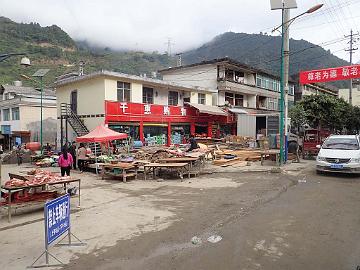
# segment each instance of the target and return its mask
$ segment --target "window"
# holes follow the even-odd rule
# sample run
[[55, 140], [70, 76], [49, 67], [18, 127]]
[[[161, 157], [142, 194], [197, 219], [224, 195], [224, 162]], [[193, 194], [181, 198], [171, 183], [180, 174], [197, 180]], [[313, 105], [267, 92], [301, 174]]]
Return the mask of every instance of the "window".
[[19, 107], [15, 107], [17, 108], [12, 108], [12, 120], [20, 120]]
[[235, 106], [239, 106], [243, 107], [243, 102], [244, 98], [243, 95], [237, 94], [235, 94]]
[[10, 109], [4, 109], [3, 112], [3, 117], [4, 121], [10, 121]]
[[8, 100], [13, 98], [13, 96], [9, 91], [8, 93], [5, 93], [4, 97], [5, 95], [5, 100]]
[[294, 95], [294, 85], [289, 85], [289, 95]]
[[275, 98], [268, 98], [268, 107], [266, 107], [270, 110], [278, 110], [278, 100]]
[[234, 95], [233, 93], [225, 92], [225, 102], [231, 105], [234, 105]]
[[185, 102], [190, 103], [190, 97], [185, 97], [183, 98], [184, 104]]
[[206, 103], [206, 95], [201, 93], [198, 93], [198, 104], [202, 104], [205, 105]]
[[153, 104], [154, 103], [153, 96], [153, 88], [143, 87], [143, 103]]
[[257, 87], [261, 87], [262, 83], [262, 80], [260, 76], [257, 76], [256, 81], [256, 85]]
[[168, 96], [168, 105], [176, 105], [174, 106], [178, 105], [178, 92], [174, 91], [169, 91]]
[[117, 84], [117, 100], [120, 102], [130, 102], [130, 93], [131, 89], [130, 87], [130, 83], [122, 82], [118, 81]]

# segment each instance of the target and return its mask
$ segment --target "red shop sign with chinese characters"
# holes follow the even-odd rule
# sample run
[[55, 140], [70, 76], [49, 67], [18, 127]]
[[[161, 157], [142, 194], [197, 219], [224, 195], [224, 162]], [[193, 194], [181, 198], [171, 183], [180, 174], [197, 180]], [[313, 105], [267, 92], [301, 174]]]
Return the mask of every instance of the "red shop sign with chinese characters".
[[196, 109], [192, 107], [186, 107], [165, 105], [121, 102], [105, 101], [105, 119], [106, 123], [113, 122], [127, 122], [134, 121], [141, 122], [139, 121], [150, 122], [177, 122], [181, 123], [192, 122], [209, 122], [218, 121], [226, 123], [234, 121], [232, 113], [227, 116], [222, 116], [202, 114]]
[[300, 83], [302, 84], [322, 82], [336, 81], [343, 80], [347, 80], [351, 79], [360, 78], [360, 65], [354, 65], [350, 66], [346, 66], [333, 68], [322, 69], [318, 70], [302, 71], [300, 73]]

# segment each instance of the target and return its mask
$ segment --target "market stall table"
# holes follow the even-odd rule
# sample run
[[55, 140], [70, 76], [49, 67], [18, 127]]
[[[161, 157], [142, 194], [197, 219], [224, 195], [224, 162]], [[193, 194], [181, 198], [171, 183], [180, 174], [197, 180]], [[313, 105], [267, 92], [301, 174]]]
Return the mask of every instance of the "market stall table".
[[267, 156], [273, 156], [275, 157], [275, 161], [278, 166], [280, 163], [280, 150], [276, 149], [271, 149], [269, 150], [265, 150], [260, 152], [261, 158], [261, 165], [263, 165], [263, 161], [265, 160]]
[[186, 173], [188, 173], [188, 177], [190, 178], [189, 168], [189, 164], [187, 163], [150, 163], [144, 165], [144, 178], [146, 181], [147, 177], [148, 170], [150, 171], [152, 168], [153, 172], [153, 179], [155, 179], [156, 175], [156, 169], [165, 168], [163, 169], [176, 170], [182, 180], [183, 178], [184, 171]]
[[[35, 203], [31, 201], [27, 202], [13, 203], [12, 200], [12, 193], [23, 191], [24, 191], [31, 188], [40, 188], [40, 186], [43, 190], [46, 186], [63, 185], [66, 193], [67, 189], [67, 185], [74, 182], [78, 182], [78, 206], [80, 207], [81, 184], [81, 179], [77, 179], [71, 178], [69, 179], [56, 181], [52, 182], [48, 182], [40, 184], [35, 184], [27, 186], [15, 187], [9, 187], [1, 186], [1, 190], [3, 190], [7, 192], [8, 196], [6, 205], [8, 210], [8, 222], [11, 222], [11, 213], [12, 205], [20, 206], [25, 204], [28, 203]], [[38, 202], [40, 201], [36, 201], [34, 202]]]
[[126, 182], [126, 178], [134, 176], [136, 180], [137, 178], [137, 173], [138, 167], [136, 164], [132, 163], [118, 163], [112, 164], [108, 163], [110, 164], [103, 164], [101, 167], [101, 173], [102, 179], [104, 179], [106, 174], [115, 177], [122, 177], [123, 182]]
[[[189, 167], [188, 172], [190, 175], [193, 174], [196, 176], [197, 175], [200, 173], [201, 167], [202, 162], [201, 162], [200, 158], [194, 157], [176, 157], [172, 158], [166, 158], [158, 160], [159, 163], [185, 163], [189, 164]], [[200, 162], [199, 166], [196, 166], [197, 161], [198, 162]], [[197, 167], [197, 170], [193, 170], [194, 168], [196, 169]]]

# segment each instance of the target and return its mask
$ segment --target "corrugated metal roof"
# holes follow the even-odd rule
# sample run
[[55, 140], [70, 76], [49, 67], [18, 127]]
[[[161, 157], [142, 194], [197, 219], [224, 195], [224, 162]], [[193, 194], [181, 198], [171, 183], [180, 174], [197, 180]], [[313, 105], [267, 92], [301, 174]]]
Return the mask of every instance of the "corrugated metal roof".
[[190, 103], [186, 103], [189, 105], [199, 110], [200, 113], [203, 113], [215, 115], [227, 116], [227, 113], [221, 110], [219, 107], [206, 105], [200, 104]]

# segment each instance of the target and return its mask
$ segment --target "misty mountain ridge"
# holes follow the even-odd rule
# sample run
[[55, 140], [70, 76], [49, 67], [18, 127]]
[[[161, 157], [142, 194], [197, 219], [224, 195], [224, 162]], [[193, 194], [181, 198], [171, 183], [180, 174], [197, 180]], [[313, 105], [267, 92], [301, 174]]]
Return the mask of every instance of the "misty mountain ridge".
[[[218, 58], [228, 57], [243, 63], [263, 70], [273, 74], [280, 75], [281, 40], [281, 36], [271, 36], [264, 34], [252, 34], [228, 32], [217, 36], [209, 42], [196, 49], [185, 52], [182, 56], [183, 62], [187, 64]], [[341, 66], [350, 64], [348, 62], [335, 56], [328, 50], [323, 49], [322, 47], [311, 43], [305, 40], [300, 40], [290, 39], [290, 58], [289, 73], [295, 77], [302, 70], [307, 70]], [[337, 82], [341, 84], [344, 82]]]
[[[92, 45], [90, 41], [75, 41], [57, 25], [42, 27], [36, 23], [27, 24], [14, 22], [7, 18], [0, 16], [0, 41], [1, 53], [16, 52], [26, 52], [32, 62], [32, 66], [25, 71], [20, 68], [16, 59], [10, 58], [0, 64], [0, 83], [11, 83], [11, 81], [19, 79], [20, 74], [26, 73], [30, 75], [40, 68], [50, 68], [51, 72], [43, 78], [49, 84], [53, 83], [57, 76], [78, 70], [77, 64], [82, 60], [86, 63], [84, 70], [86, 74], [103, 69], [137, 75], [145, 73], [149, 75], [155, 71], [176, 65], [176, 57], [170, 56], [156, 52], [128, 51], [113, 50], [108, 47], [104, 48]], [[274, 74], [280, 74], [280, 60], [281, 38], [262, 34], [252, 34], [227, 32], [216, 37], [198, 48], [184, 52], [182, 56], [183, 64], [189, 64], [226, 56], [245, 64], [259, 68]], [[348, 63], [320, 47], [304, 40], [296, 40], [290, 39], [290, 74], [297, 74], [300, 70], [304, 70], [347, 65]]]

